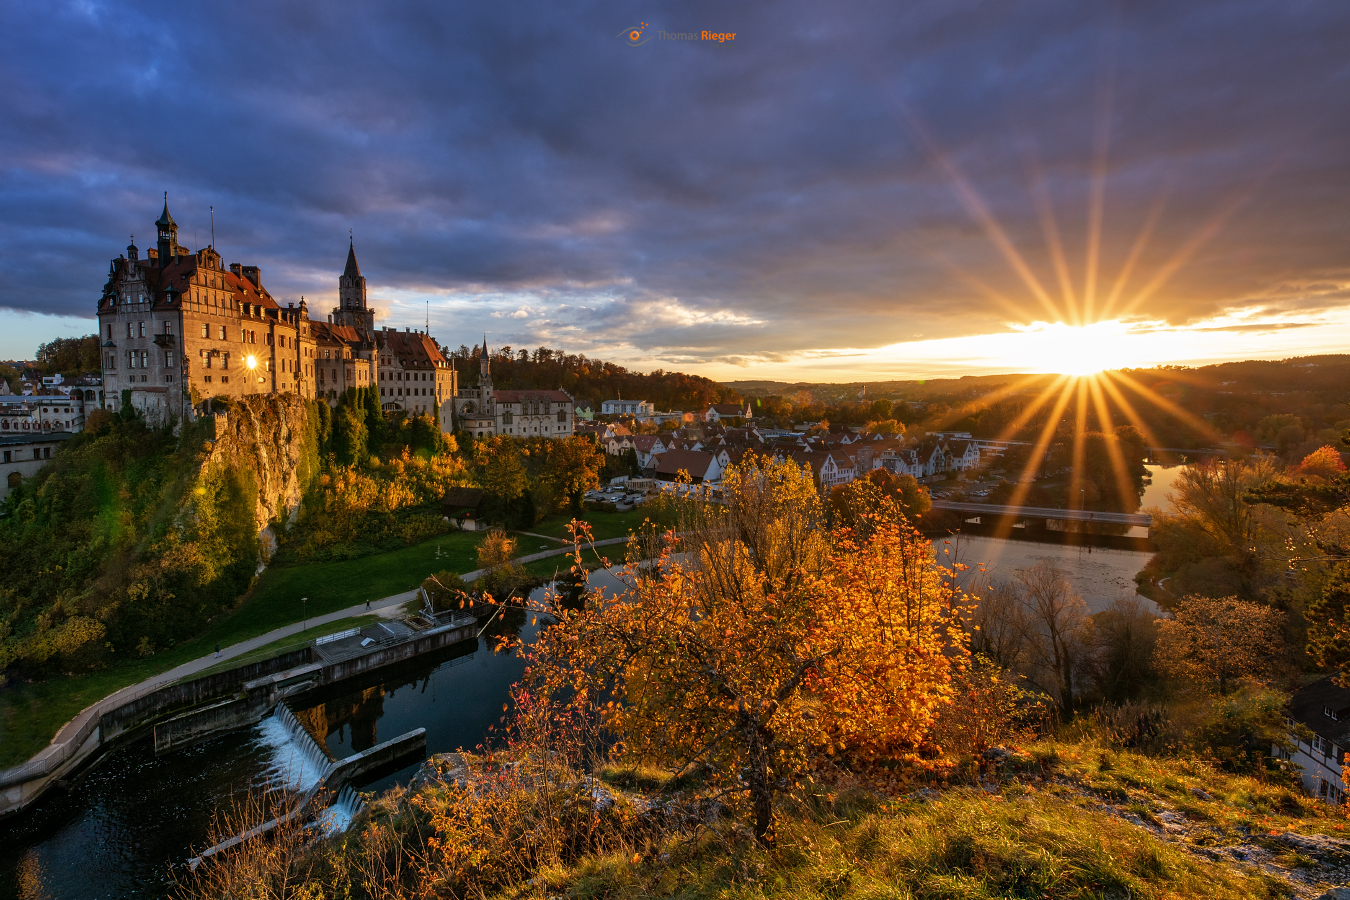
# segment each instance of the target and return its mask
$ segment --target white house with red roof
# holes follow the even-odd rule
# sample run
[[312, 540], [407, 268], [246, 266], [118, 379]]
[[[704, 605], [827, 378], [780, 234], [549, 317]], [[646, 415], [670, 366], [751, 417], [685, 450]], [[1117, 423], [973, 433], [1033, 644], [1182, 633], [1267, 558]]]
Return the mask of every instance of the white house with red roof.
[[753, 409], [748, 401], [742, 404], [713, 404], [700, 414], [703, 422], [716, 423], [724, 419], [740, 418], [748, 420], [753, 417]]

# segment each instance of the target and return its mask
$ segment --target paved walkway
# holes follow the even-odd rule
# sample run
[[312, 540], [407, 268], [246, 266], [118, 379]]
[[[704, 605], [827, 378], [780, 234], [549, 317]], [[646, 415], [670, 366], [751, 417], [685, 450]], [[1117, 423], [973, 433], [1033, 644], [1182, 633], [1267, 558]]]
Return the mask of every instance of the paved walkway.
[[[415, 598], [420, 590], [415, 589], [365, 603], [287, 625], [222, 649], [218, 658], [214, 653], [188, 662], [107, 696], [88, 707], [61, 728], [46, 748], [19, 768], [44, 758], [75, 737], [88, 720], [159, 688], [218, 665], [223, 661], [240, 656], [284, 638], [342, 619], [374, 613], [390, 618], [398, 614], [402, 606]], [[525, 563], [570, 553], [573, 549], [569, 546], [517, 557], [515, 562]], [[481, 569], [465, 573], [461, 576], [468, 583], [486, 574], [486, 570]], [[627, 537], [595, 542], [595, 547], [627, 542]]]

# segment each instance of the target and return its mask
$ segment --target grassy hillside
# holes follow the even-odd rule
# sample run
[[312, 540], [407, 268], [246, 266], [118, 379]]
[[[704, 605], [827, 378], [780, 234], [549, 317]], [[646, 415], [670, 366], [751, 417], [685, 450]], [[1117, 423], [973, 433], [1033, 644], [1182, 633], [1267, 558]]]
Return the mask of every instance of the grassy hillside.
[[[728, 818], [654, 832], [650, 824], [679, 805], [655, 794], [660, 779], [628, 770], [604, 770], [602, 787], [581, 787], [595, 801], [593, 813], [564, 819], [561, 847], [600, 844], [512, 874], [482, 858], [470, 868], [447, 867], [436, 849], [447, 808], [461, 796], [457, 787], [434, 779], [413, 792], [396, 791], [379, 798], [346, 837], [307, 850], [302, 839], [278, 842], [272, 852], [224, 858], [187, 896], [215, 896], [227, 879], [261, 887], [279, 877], [282, 865], [316, 897], [422, 896], [421, 890], [439, 884], [438, 896], [612, 898], [924, 898], [1244, 898], [1311, 897], [1344, 880], [1347, 817], [1342, 810], [1298, 796], [1282, 785], [1222, 773], [1195, 758], [1144, 756], [1089, 740], [1034, 743], [980, 782], [914, 784], [884, 792], [845, 772], [825, 773], [780, 807], [777, 847], [767, 850]], [[418, 865], [394, 873], [393, 867], [427, 848]], [[596, 840], [598, 822], [615, 823], [606, 840]], [[492, 823], [507, 832], [519, 820]], [[522, 810], [506, 801], [495, 810]]]

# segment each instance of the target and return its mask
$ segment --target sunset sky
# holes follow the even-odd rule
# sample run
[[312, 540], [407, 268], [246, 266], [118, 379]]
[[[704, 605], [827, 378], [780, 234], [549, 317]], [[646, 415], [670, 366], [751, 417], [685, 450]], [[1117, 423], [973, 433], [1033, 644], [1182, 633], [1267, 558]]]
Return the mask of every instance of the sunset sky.
[[[383, 324], [430, 325], [442, 343], [556, 347], [647, 368], [683, 369], [721, 379], [839, 381], [1293, 356], [1350, 349], [1350, 6], [1340, 2], [1034, 3], [341, 3], [133, 4], [92, 2], [0, 5], [6, 42], [0, 99], [0, 357], [30, 357], [42, 339], [89, 332], [109, 263], [129, 242], [150, 248], [164, 190], [186, 245], [210, 242], [209, 207], [215, 206], [215, 244], [227, 261], [258, 265], [273, 296], [324, 311], [335, 302], [350, 229]], [[726, 42], [662, 40], [661, 31], [736, 33]], [[625, 38], [646, 22], [640, 46]]]

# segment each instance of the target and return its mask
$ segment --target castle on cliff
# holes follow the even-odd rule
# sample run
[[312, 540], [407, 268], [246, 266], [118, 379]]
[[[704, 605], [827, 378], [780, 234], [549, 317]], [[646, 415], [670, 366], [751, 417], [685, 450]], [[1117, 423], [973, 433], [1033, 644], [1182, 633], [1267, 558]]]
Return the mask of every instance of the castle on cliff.
[[352, 242], [339, 283], [339, 303], [324, 320], [311, 319], [305, 300], [282, 307], [263, 286], [260, 268], [233, 263], [225, 267], [213, 244], [193, 252], [177, 242], [178, 226], [169, 211], [166, 196], [162, 213], [156, 223], [157, 245], [142, 257], [134, 242], [113, 261], [98, 307], [104, 406], [116, 412], [125, 396], [153, 422], [190, 417], [204, 399], [287, 392], [335, 403], [347, 388], [377, 386], [383, 410], [435, 417], [444, 432], [463, 428], [477, 437], [498, 434], [556, 437], [573, 434], [574, 402], [563, 390], [494, 390], [485, 337], [478, 386], [460, 392], [457, 372], [437, 341], [425, 331], [377, 327]]
[[377, 328], [352, 243], [339, 282], [339, 305], [323, 320], [312, 319], [306, 303], [279, 305], [264, 285], [259, 267], [232, 263], [227, 268], [212, 244], [194, 252], [177, 242], [178, 227], [168, 208], [166, 196], [163, 212], [156, 222], [157, 244], [142, 257], [134, 242], [113, 261], [98, 305], [104, 405], [115, 412], [125, 396], [152, 421], [189, 417], [203, 399], [219, 396], [236, 398], [251, 394], [289, 393], [335, 402], [348, 387], [379, 386], [382, 408], [438, 418], [444, 431], [453, 430], [458, 375], [435, 339], [422, 330]]

